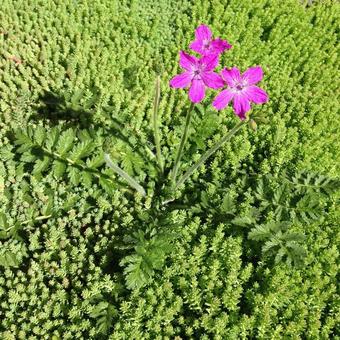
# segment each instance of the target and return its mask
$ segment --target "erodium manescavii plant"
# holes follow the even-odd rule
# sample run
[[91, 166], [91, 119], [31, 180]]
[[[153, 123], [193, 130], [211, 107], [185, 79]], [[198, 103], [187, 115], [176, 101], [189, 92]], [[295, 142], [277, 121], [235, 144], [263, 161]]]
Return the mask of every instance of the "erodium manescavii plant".
[[[251, 67], [241, 76], [240, 71], [235, 67], [228, 69], [223, 69], [219, 75], [212, 71], [218, 66], [218, 60], [221, 53], [231, 48], [231, 45], [226, 41], [219, 38], [212, 40], [212, 33], [208, 26], [204, 25], [200, 25], [195, 32], [196, 40], [190, 44], [190, 48], [203, 56], [199, 59], [189, 56], [182, 51], [180, 53], [180, 66], [185, 68], [185, 72], [172, 78], [170, 82], [170, 87], [179, 88], [190, 87], [189, 92], [189, 98], [193, 104], [188, 111], [185, 126], [172, 173], [172, 181], [175, 188], [184, 183], [197, 168], [201, 165], [216, 151], [238, 131], [245, 123], [249, 118], [250, 126], [254, 127], [255, 121], [245, 114], [250, 111], [250, 101], [259, 104], [265, 103], [268, 99], [266, 92], [255, 85], [263, 76], [261, 67]], [[201, 101], [204, 97], [206, 87], [214, 89], [218, 89], [226, 85], [226, 88], [214, 99], [213, 106], [218, 110], [224, 109], [232, 99], [234, 112], [242, 120], [234, 128], [211, 148], [204, 153], [198, 161], [177, 180], [177, 175], [183, 150], [187, 137], [192, 112], [194, 104]]]
[[1, 4], [0, 121], [0, 339], [272, 339], [336, 339], [340, 315], [338, 287], [340, 168], [338, 160], [340, 147], [337, 91], [340, 82], [336, 78], [340, 8], [333, 0], [193, 1], [122, 1], [104, 0], [82, 1], [22, 1], [3, 0]]
[[[244, 126], [248, 123], [252, 129], [256, 129], [256, 118], [251, 113], [251, 103], [262, 104], [268, 102], [268, 94], [256, 84], [263, 79], [263, 69], [259, 66], [250, 67], [242, 75], [238, 67], [224, 68], [219, 73], [215, 70], [219, 64], [220, 55], [233, 47], [227, 41], [220, 38], [213, 38], [212, 32], [208, 26], [202, 24], [195, 30], [195, 40], [189, 46], [191, 50], [199, 54], [198, 56], [191, 55], [181, 50], [179, 54], [179, 64], [183, 71], [171, 79], [169, 83], [172, 88], [188, 88], [188, 100], [192, 103], [186, 114], [185, 125], [173, 167], [170, 172], [171, 191], [175, 191], [180, 186], [215, 152]], [[216, 96], [211, 105], [217, 110], [225, 109], [233, 101], [233, 110], [240, 120], [232, 129], [201, 156], [199, 160], [195, 163], [178, 178], [181, 160], [185, 144], [187, 140], [190, 124], [195, 105], [203, 101], [208, 90], [223, 90]], [[154, 106], [153, 121], [154, 138], [156, 146], [156, 157], [160, 173], [164, 176], [164, 164], [160, 146], [160, 136], [158, 124], [158, 109], [160, 97], [160, 81], [157, 77]], [[142, 186], [111, 161], [109, 155], [105, 154], [106, 163], [132, 187], [142, 195], [146, 194]], [[170, 199], [163, 202], [164, 205], [174, 199]]]

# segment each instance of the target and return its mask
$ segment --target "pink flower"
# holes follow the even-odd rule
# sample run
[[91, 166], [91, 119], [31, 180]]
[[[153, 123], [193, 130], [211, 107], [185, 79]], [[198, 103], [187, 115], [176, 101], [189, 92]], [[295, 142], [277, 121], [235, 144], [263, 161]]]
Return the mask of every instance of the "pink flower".
[[223, 87], [224, 83], [221, 77], [213, 71], [218, 64], [218, 55], [213, 55], [205, 56], [199, 59], [184, 52], [185, 51], [180, 51], [180, 65], [185, 71], [185, 72], [175, 76], [170, 81], [170, 86], [176, 88], [184, 88], [190, 86], [189, 93], [189, 98], [194, 104], [202, 101], [205, 96], [205, 87], [216, 89]]
[[195, 36], [196, 40], [191, 43], [189, 47], [194, 51], [197, 52], [203, 56], [211, 54], [216, 54], [218, 55], [225, 51], [224, 50], [229, 49], [232, 47], [228, 42], [219, 38], [215, 39], [212, 39], [212, 33], [208, 26], [202, 24], [197, 28], [195, 32]]
[[233, 108], [236, 114], [242, 120], [246, 118], [245, 113], [251, 109], [250, 103], [261, 104], [268, 101], [268, 95], [264, 90], [254, 85], [263, 79], [263, 72], [260, 66], [250, 67], [241, 76], [239, 69], [235, 67], [231, 69], [224, 69], [220, 72], [223, 79], [228, 86], [225, 90], [221, 91], [215, 98], [212, 105], [218, 110], [225, 108], [232, 99], [233, 101]]

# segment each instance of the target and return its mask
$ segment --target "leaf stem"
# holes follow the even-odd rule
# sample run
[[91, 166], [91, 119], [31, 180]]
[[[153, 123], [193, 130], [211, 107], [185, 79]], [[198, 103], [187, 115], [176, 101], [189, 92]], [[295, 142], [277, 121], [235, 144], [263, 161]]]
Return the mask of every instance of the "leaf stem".
[[[52, 214], [48, 215], [45, 215], [36, 217], [32, 219], [21, 222], [21, 224], [27, 224], [31, 222], [39, 221], [47, 219], [53, 216], [52, 215]], [[12, 229], [12, 227], [7, 230], [5, 231], [10, 231], [8, 230]]]
[[107, 166], [108, 166], [112, 169], [119, 175], [124, 179], [125, 179], [128, 184], [133, 188], [139, 192], [142, 196], [146, 196], [146, 193], [143, 187], [135, 180], [123, 170], [120, 167], [113, 163], [109, 155], [110, 154], [105, 153], [104, 156]]
[[155, 86], [155, 96], [154, 100], [153, 119], [153, 123], [154, 137], [156, 149], [156, 156], [158, 165], [161, 173], [163, 173], [164, 170], [163, 165], [163, 161], [161, 152], [160, 139], [159, 132], [158, 117], [160, 98], [160, 76], [158, 75], [156, 79]]
[[193, 172], [197, 169], [215, 152], [227, 141], [240, 129], [245, 125], [246, 121], [242, 121], [237, 124], [236, 124], [232, 130], [231, 130], [223, 137], [217, 142], [215, 143], [213, 147], [212, 147], [204, 153], [198, 161], [188, 169], [184, 175], [179, 179], [175, 186], [175, 190], [176, 189], [181, 185], [191, 176]]
[[181, 157], [182, 159], [182, 154], [184, 147], [184, 145], [187, 139], [189, 127], [193, 110], [194, 110], [194, 103], [190, 103], [192, 104], [187, 112], [184, 130], [180, 143], [175, 162], [172, 172], [172, 182], [175, 183], [180, 163]]

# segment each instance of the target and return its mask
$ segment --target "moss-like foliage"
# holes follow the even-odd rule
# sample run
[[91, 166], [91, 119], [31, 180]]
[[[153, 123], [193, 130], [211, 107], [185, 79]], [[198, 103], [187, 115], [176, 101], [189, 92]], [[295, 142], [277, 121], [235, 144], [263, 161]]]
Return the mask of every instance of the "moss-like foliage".
[[[22, 1], [2, 0], [0, 15], [0, 327], [1, 339], [309, 339], [331, 339], [336, 337], [336, 326], [339, 322], [339, 297], [336, 287], [339, 236], [338, 177], [340, 172], [339, 151], [338, 52], [340, 8], [336, 1], [260, 0], [164, 0]], [[176, 194], [175, 200], [166, 205], [161, 203], [170, 197], [162, 189], [165, 179], [159, 179], [154, 152], [151, 118], [156, 74], [161, 76], [161, 147], [167, 170], [171, 166], [181, 136], [185, 110], [190, 106], [185, 91], [170, 90], [168, 80], [178, 72], [178, 50], [187, 48], [196, 27], [202, 23], [208, 24], [216, 35], [227, 39], [234, 47], [222, 57], [221, 64], [227, 67], [237, 65], [243, 70], [250, 66], [262, 65], [265, 76], [262, 84], [271, 99], [267, 104], [252, 109], [266, 116], [268, 124], [259, 123], [257, 133], [245, 128], [212, 157]], [[187, 169], [210, 146], [238, 121], [230, 108], [219, 112], [209, 108], [213, 95], [210, 91], [205, 101], [195, 112], [181, 170]], [[108, 152], [117, 164], [146, 188], [146, 199], [133, 191], [103, 163], [102, 152]]]

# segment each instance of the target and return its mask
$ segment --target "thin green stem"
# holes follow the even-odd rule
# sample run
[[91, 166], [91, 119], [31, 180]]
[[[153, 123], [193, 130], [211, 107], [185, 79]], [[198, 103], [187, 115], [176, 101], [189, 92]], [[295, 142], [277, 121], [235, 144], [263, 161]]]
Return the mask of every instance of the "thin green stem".
[[206, 151], [196, 163], [188, 169], [184, 175], [179, 179], [175, 186], [175, 190], [176, 189], [181, 185], [191, 176], [193, 172], [197, 169], [215, 152], [227, 141], [243, 126], [244, 126], [246, 122], [245, 121], [241, 121], [231, 130], [223, 137], [217, 142], [215, 143], [213, 147]]
[[164, 170], [163, 165], [163, 161], [161, 151], [160, 140], [158, 120], [158, 116], [160, 99], [160, 76], [157, 76], [155, 86], [154, 111], [153, 109], [153, 123], [154, 137], [156, 149], [156, 156], [158, 165], [161, 173], [163, 173]]
[[172, 182], [175, 183], [177, 175], [178, 170], [180, 165], [180, 160], [181, 160], [184, 147], [185, 143], [187, 139], [189, 127], [193, 110], [194, 110], [194, 103], [192, 103], [188, 111], [187, 112], [184, 130], [180, 143], [175, 162], [172, 172]]
[[[21, 222], [21, 224], [27, 224], [31, 222], [39, 221], [47, 219], [53, 216], [52, 215], [52, 214], [48, 215], [39, 216], [35, 218]], [[7, 229], [9, 230], [5, 230], [8, 231], [12, 228]]]
[[112, 169], [119, 175], [124, 179], [125, 179], [128, 184], [133, 188], [139, 192], [142, 196], [146, 196], [146, 193], [143, 187], [135, 180], [123, 170], [111, 161], [111, 159], [109, 155], [105, 153], [104, 155], [104, 159], [105, 159], [107, 165]]

